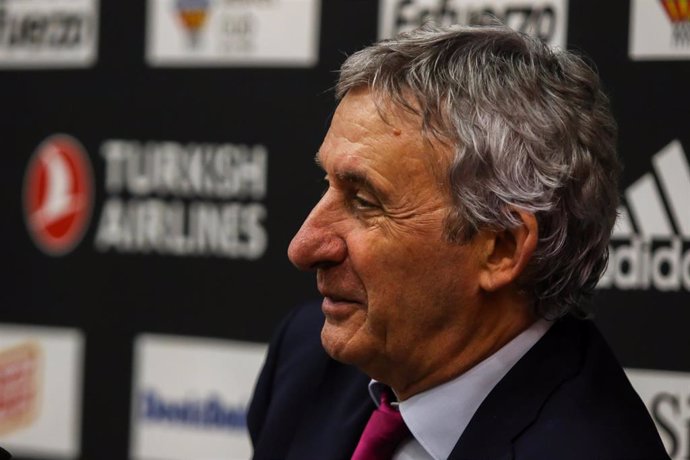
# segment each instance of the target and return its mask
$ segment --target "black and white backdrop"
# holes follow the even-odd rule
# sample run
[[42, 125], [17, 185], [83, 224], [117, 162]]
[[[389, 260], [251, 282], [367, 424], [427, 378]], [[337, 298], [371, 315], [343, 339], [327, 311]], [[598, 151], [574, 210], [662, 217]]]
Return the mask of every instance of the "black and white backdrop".
[[343, 57], [378, 39], [418, 24], [428, 15], [443, 23], [474, 23], [490, 12], [514, 27], [536, 33], [551, 44], [586, 53], [599, 70], [620, 127], [619, 150], [625, 166], [621, 189], [623, 203], [612, 247], [611, 265], [595, 299], [596, 319], [653, 414], [672, 458], [690, 458], [690, 135], [690, 6], [686, 0], [597, 1], [593, 0], [198, 0], [0, 0], [0, 62], [2, 165], [0, 169], [3, 259], [0, 287], [0, 441], [20, 458], [135, 459], [247, 458], [250, 453], [243, 415], [266, 344], [279, 320], [294, 306], [317, 295], [312, 275], [297, 272], [286, 259], [287, 244], [320, 194], [320, 174], [312, 162], [335, 106], [331, 88]]

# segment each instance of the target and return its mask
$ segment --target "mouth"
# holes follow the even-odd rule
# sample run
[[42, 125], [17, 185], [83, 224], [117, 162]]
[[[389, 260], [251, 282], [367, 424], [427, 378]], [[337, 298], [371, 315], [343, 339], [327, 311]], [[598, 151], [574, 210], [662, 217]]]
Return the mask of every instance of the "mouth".
[[351, 298], [324, 290], [320, 290], [321, 295], [325, 298], [327, 298], [334, 302], [354, 303], [358, 303], [357, 301]]
[[332, 283], [325, 279], [317, 275], [317, 289], [322, 296], [330, 303], [337, 304], [361, 304], [365, 303], [361, 300], [362, 296], [358, 295], [355, 289], [347, 288], [344, 286], [339, 286], [339, 283]]
[[355, 311], [363, 308], [363, 304], [357, 300], [325, 291], [321, 291], [321, 293], [324, 297], [322, 304], [322, 310], [328, 319], [337, 320], [345, 319], [355, 312]]
[[335, 273], [323, 270], [317, 270], [316, 282], [318, 291], [323, 297], [322, 310], [327, 319], [332, 322], [348, 319], [352, 314], [366, 310], [367, 302], [367, 297], [366, 292], [358, 282], [350, 277], [341, 275], [339, 276]]

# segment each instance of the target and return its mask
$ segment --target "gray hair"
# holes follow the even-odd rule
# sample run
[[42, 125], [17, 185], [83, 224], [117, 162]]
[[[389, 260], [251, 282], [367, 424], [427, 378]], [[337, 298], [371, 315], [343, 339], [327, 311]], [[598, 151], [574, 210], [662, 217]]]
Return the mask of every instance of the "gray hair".
[[533, 213], [537, 219], [539, 235], [536, 252], [520, 280], [521, 288], [532, 296], [536, 314], [553, 319], [567, 313], [586, 314], [585, 302], [591, 295], [607, 264], [609, 235], [615, 222], [618, 201], [617, 182], [620, 168], [615, 149], [617, 129], [597, 75], [583, 60], [570, 52], [552, 49], [540, 41], [502, 26], [443, 28], [428, 24], [421, 28], [375, 44], [352, 55], [342, 65], [336, 91], [338, 101], [351, 89], [368, 86], [380, 107], [388, 101], [421, 116], [423, 135], [431, 135], [452, 147], [455, 153], [447, 176], [454, 206], [446, 222], [446, 235], [450, 241], [466, 242], [480, 229], [503, 229], [516, 227], [522, 223], [514, 210], [520, 209]]

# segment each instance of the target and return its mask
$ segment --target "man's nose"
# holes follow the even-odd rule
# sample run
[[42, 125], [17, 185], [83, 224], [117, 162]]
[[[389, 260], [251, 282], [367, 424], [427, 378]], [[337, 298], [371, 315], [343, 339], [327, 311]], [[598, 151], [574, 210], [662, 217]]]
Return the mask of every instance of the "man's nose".
[[347, 252], [346, 242], [336, 229], [338, 220], [333, 202], [329, 202], [328, 192], [312, 210], [291, 242], [288, 249], [288, 256], [290, 260], [298, 269], [306, 271], [338, 264], [345, 259]]

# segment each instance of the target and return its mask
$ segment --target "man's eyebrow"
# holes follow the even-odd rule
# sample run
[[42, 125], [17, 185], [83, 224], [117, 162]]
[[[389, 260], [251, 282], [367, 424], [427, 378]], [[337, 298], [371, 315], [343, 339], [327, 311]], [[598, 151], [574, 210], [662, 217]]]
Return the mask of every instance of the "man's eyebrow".
[[342, 183], [349, 184], [350, 187], [367, 192], [376, 198], [379, 202], [384, 203], [388, 200], [388, 196], [385, 191], [374, 185], [366, 174], [356, 171], [345, 171], [341, 172], [336, 172], [335, 175]]
[[[357, 186], [370, 192], [383, 197], [382, 191], [377, 188], [370, 180], [366, 174], [356, 171], [346, 171], [338, 172], [338, 171], [333, 174], [337, 179], [348, 184]], [[320, 158], [319, 152], [317, 152], [314, 158], [315, 163], [322, 169], [324, 169]]]
[[348, 183], [367, 189], [371, 191], [376, 191], [376, 189], [370, 181], [366, 175], [359, 172], [353, 171], [345, 171], [343, 172], [336, 172], [335, 175], [340, 181]]

